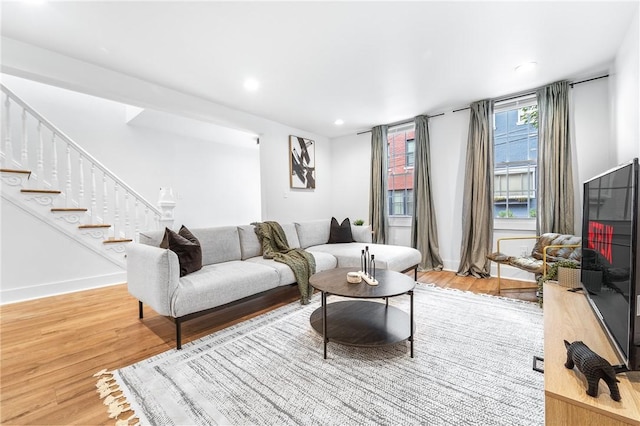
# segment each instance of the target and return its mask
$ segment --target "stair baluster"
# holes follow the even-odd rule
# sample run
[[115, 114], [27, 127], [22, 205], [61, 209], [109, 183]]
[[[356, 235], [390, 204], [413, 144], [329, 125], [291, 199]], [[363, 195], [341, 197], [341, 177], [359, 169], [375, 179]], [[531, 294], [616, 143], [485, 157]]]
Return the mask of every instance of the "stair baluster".
[[22, 129], [21, 157], [21, 163], [22, 167], [28, 170], [30, 169], [28, 165], [28, 152], [27, 117], [27, 111], [23, 108], [21, 117]]
[[[108, 219], [108, 193], [107, 178], [106, 174], [103, 174], [103, 210], [102, 223], [107, 223]], [[113, 225], [112, 228], [109, 232], [113, 232]]]
[[54, 132], [52, 135], [52, 189], [59, 189], [58, 166], [58, 155], [57, 148], [56, 135]]
[[38, 130], [38, 139], [37, 166], [36, 170], [37, 176], [36, 175], [38, 187], [44, 189], [46, 188], [45, 184], [44, 175], [44, 140], [42, 132], [42, 122], [38, 120], [37, 132]]
[[139, 231], [140, 233], [139, 222], [139, 200], [135, 198], [134, 205], [134, 234], [133, 239], [138, 242]]
[[149, 208], [147, 207], [145, 207], [144, 214], [144, 229], [150, 229], [149, 225]]
[[79, 178], [78, 187], [78, 191], [77, 206], [85, 206], [84, 189], [84, 170], [83, 157], [80, 153], [78, 163], [78, 180]]
[[66, 175], [65, 198], [65, 205], [68, 209], [74, 207], [72, 204], [72, 177], [71, 172], [72, 168], [71, 161], [71, 148], [69, 142], [66, 145], [66, 168], [67, 166]]
[[95, 164], [91, 164], [91, 203], [90, 224], [98, 224], [97, 217], [97, 206], [96, 187]]
[[5, 142], [4, 161], [5, 167], [10, 169], [13, 168], [13, 152], [11, 130], [10, 96], [7, 94], [5, 98], [4, 106], [5, 120], [3, 121], [4, 127]]
[[119, 238], [120, 226], [120, 215], [119, 208], [120, 210], [119, 193], [119, 184], [116, 182], [114, 185], [114, 209], [113, 238]]
[[130, 230], [130, 219], [129, 214], [130, 216], [129, 203], [129, 192], [125, 190], [124, 202], [125, 206], [124, 211], [125, 209], [124, 218], [124, 238], [130, 238], [131, 235]]

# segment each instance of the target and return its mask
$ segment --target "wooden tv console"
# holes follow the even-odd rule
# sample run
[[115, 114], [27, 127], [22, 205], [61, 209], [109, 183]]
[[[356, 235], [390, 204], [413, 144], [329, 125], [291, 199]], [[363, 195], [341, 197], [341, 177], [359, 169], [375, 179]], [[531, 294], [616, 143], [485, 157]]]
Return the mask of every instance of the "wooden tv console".
[[544, 283], [544, 353], [545, 397], [545, 425], [579, 425], [583, 426], [628, 425], [640, 425], [640, 372], [629, 372], [618, 375], [620, 393], [622, 398], [620, 402], [612, 401], [608, 388], [604, 381], [600, 381], [598, 398], [594, 398], [586, 395], [587, 384], [583, 375], [576, 369], [570, 370], [564, 367], [566, 359], [566, 351], [563, 340], [571, 342], [581, 340], [595, 352], [613, 364], [619, 364], [618, 358], [598, 321], [583, 292], [570, 292], [554, 283]]

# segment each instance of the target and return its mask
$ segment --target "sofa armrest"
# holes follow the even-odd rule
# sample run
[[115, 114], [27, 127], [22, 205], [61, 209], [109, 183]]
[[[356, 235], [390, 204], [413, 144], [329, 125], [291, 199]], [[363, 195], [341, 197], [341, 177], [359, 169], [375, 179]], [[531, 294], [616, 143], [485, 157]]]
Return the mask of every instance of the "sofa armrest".
[[179, 281], [179, 264], [178, 257], [173, 251], [143, 244], [131, 243], [127, 247], [127, 284], [129, 293], [145, 304], [147, 304], [159, 314], [167, 316], [171, 316], [171, 297], [178, 287]]

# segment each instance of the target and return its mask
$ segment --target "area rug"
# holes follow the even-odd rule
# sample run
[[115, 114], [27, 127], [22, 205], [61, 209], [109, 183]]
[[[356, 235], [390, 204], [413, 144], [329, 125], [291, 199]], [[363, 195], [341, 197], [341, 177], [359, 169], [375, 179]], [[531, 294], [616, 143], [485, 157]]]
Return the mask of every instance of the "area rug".
[[[99, 373], [102, 396], [113, 406], [112, 415], [121, 419], [118, 425], [137, 420], [143, 425], [360, 425], [542, 425], [544, 421], [543, 375], [532, 370], [532, 356], [543, 354], [543, 313], [537, 304], [417, 284], [415, 291], [415, 358], [410, 358], [408, 342], [377, 348], [352, 347], [328, 342], [328, 359], [322, 359], [322, 337], [310, 327], [309, 316], [321, 303], [317, 294], [309, 305], [291, 304], [184, 345], [181, 351], [173, 350], [116, 371]], [[409, 296], [391, 298], [389, 303], [408, 311]]]

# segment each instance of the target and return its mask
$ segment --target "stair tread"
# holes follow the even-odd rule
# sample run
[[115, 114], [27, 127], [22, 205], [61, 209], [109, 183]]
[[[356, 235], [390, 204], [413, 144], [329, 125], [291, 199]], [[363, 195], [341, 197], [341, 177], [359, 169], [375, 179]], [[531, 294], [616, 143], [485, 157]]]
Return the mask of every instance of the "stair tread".
[[27, 170], [9, 169], [2, 168], [1, 170], [0, 168], [0, 172], [12, 173], [25, 174], [30, 175], [31, 173], [31, 171]]
[[105, 244], [114, 243], [131, 242], [134, 240], [125, 238], [123, 239], [112, 239], [104, 240], [103, 243]]
[[61, 192], [60, 190], [56, 190], [38, 189], [21, 189], [21, 192], [24, 193], [37, 193], [56, 194], [60, 194]]
[[85, 212], [89, 209], [85, 208], [52, 208], [51, 211], [54, 212]]
[[109, 224], [86, 224], [84, 225], [79, 225], [78, 228], [108, 228], [112, 226]]

